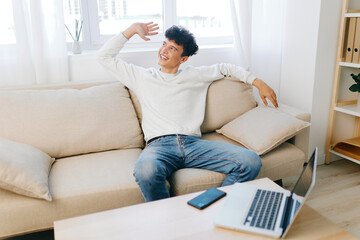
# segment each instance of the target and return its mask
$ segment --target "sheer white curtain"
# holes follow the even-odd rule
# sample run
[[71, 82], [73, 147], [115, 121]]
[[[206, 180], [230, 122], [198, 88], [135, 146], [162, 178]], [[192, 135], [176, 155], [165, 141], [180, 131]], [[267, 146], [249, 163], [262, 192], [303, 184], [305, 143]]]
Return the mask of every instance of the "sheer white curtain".
[[251, 71], [257, 76], [267, 82], [268, 85], [274, 89], [278, 96], [278, 100], [280, 97], [281, 72], [282, 64], [282, 52], [284, 41], [283, 42], [284, 34], [284, 12], [286, 0], [254, 0], [252, 3], [253, 12], [252, 19], [252, 32], [251, 55]]
[[282, 54], [283, 38], [284, 12], [286, 1], [282, 0], [230, 0], [232, 7], [232, 15], [235, 41], [238, 55], [238, 64], [248, 69], [256, 76], [267, 82], [275, 91], [279, 95], [281, 72]]
[[69, 76], [68, 63], [63, 16], [63, 6], [61, 0], [2, 0], [0, 14], [7, 17], [0, 26], [0, 37], [6, 40], [0, 41], [0, 86], [37, 84], [69, 81]]
[[245, 69], [249, 70], [251, 62], [251, 37], [252, 15], [252, 7], [251, 0], [230, 0], [231, 13], [234, 32], [235, 45], [238, 55], [237, 60], [238, 60], [237, 64], [245, 68]]

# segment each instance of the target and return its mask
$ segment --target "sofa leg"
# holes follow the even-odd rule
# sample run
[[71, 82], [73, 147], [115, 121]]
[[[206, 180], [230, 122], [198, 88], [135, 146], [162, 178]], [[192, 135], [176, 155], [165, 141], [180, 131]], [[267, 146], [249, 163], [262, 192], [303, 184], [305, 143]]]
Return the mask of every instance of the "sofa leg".
[[283, 187], [283, 183], [282, 179], [278, 179], [280, 180], [273, 181], [281, 187]]

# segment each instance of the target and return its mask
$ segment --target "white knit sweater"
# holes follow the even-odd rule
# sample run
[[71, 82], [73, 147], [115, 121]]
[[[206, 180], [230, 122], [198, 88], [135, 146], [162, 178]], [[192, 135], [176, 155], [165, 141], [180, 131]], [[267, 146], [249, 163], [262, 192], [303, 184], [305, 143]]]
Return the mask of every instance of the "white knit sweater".
[[197, 67], [189, 66], [182, 70], [181, 69], [175, 74], [168, 74], [154, 68], [147, 69], [124, 62], [116, 57], [119, 52], [128, 40], [122, 33], [107, 42], [98, 52], [98, 59], [101, 64], [115, 75], [117, 79], [130, 89], [134, 91], [140, 102], [143, 116], [142, 126], [146, 141], [158, 136], [172, 134], [180, 134], [197, 136], [201, 136], [200, 127], [204, 118], [207, 90], [209, 86], [213, 81], [218, 80], [226, 76], [232, 76], [242, 81], [250, 84], [254, 81], [255, 77], [251, 74], [240, 67], [230, 64], [217, 64], [209, 66]]

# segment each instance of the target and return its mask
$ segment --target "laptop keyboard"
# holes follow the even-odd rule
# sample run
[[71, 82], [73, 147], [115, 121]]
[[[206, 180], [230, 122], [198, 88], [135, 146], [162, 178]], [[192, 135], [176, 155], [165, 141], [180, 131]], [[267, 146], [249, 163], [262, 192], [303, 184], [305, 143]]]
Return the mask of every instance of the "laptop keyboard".
[[270, 230], [274, 230], [278, 214], [283, 193], [276, 192], [265, 190], [261, 190], [257, 190], [257, 191], [245, 221], [244, 224], [250, 224], [250, 226]]

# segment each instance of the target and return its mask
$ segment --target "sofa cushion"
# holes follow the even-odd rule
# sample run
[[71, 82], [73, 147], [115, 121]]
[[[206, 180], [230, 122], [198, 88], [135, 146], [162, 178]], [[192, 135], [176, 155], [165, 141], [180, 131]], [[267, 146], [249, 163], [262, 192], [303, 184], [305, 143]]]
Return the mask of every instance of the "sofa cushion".
[[204, 120], [201, 126], [201, 132], [205, 133], [214, 131], [220, 128], [225, 124], [231, 121], [237, 117], [255, 107], [256, 107], [256, 102], [253, 96], [252, 91], [252, 86], [248, 84], [241, 82], [238, 79], [226, 77], [225, 78], [214, 82], [210, 86], [207, 95], [205, 115]]
[[52, 228], [55, 220], [63, 219], [125, 206], [132, 205], [145, 202], [139, 188], [133, 176], [133, 170], [136, 161], [142, 150], [138, 148], [137, 149], [115, 150], [57, 159], [52, 168], [49, 178], [49, 185], [53, 198], [52, 202], [44, 201], [32, 198], [27, 198], [11, 192], [0, 189], [0, 215], [4, 220], [0, 226], [0, 237], [26, 232]]
[[300, 120], [293, 116], [271, 107], [260, 106], [249, 111], [223, 126], [218, 132], [233, 140], [238, 142], [260, 155], [265, 154], [287, 140], [294, 136], [300, 131], [310, 125], [310, 123]]
[[50, 201], [52, 200], [48, 185], [48, 176], [54, 159], [45, 153], [29, 145], [16, 142], [0, 137], [0, 188], [4, 189], [23, 195], [36, 198], [41, 198]]
[[36, 90], [7, 90], [0, 91], [0, 136], [19, 142], [26, 143], [39, 149], [56, 158], [92, 152], [102, 151], [112, 149], [125, 149], [139, 147], [143, 147], [143, 135], [127, 90], [119, 83], [114, 83], [82, 89]]
[[[257, 178], [267, 177], [274, 181], [283, 178], [299, 174], [305, 161], [305, 155], [302, 151], [292, 144], [286, 142], [264, 155], [261, 156], [262, 166], [261, 170]], [[171, 195], [179, 195], [202, 190], [205, 190], [211, 187], [220, 187], [226, 176], [225, 174], [224, 174], [201, 169], [181, 169], [172, 174], [169, 180], [171, 187]], [[204, 139], [214, 141], [221, 141], [230, 143], [236, 145], [241, 146], [240, 144], [216, 132], [202, 135]]]
[[261, 158], [263, 165], [261, 170], [257, 178], [262, 178], [267, 177], [274, 181], [288, 177], [293, 176], [300, 174], [301, 170], [303, 169], [303, 165], [306, 160], [304, 151], [303, 152], [293, 144], [287, 142], [286, 141], [273, 150], [261, 156]]
[[171, 196], [181, 195], [185, 194], [199, 191], [206, 190], [212, 187], [219, 187], [225, 179], [226, 174], [216, 172], [208, 170], [202, 169], [189, 168], [186, 168], [175, 171], [170, 177], [169, 180], [171, 186], [170, 191]]

